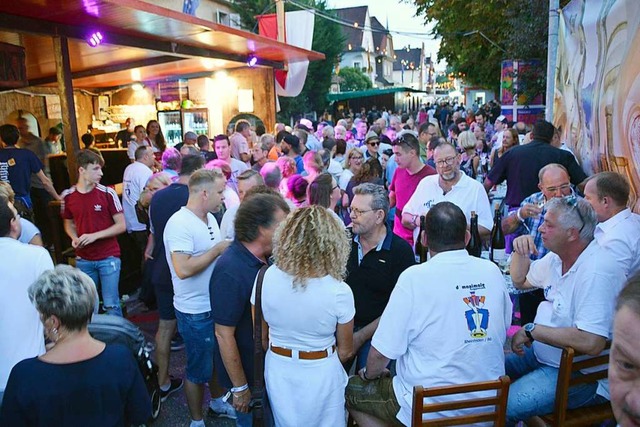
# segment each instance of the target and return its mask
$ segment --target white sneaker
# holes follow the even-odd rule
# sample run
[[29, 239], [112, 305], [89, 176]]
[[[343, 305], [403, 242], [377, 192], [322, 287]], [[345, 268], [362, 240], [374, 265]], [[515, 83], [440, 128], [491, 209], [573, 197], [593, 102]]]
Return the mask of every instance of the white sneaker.
[[210, 399], [208, 415], [214, 417], [220, 418], [237, 419], [236, 411], [230, 403], [224, 401], [220, 398]]

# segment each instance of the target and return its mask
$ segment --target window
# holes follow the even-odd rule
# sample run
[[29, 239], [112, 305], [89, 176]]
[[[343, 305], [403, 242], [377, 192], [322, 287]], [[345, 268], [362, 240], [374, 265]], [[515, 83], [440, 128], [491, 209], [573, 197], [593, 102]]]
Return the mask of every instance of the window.
[[241, 29], [240, 20], [240, 15], [235, 13], [228, 13], [223, 11], [217, 10], [217, 20], [216, 18], [217, 23], [231, 27]]
[[361, 66], [361, 63], [359, 62], [354, 62], [353, 64], [353, 68], [359, 69], [363, 68]]

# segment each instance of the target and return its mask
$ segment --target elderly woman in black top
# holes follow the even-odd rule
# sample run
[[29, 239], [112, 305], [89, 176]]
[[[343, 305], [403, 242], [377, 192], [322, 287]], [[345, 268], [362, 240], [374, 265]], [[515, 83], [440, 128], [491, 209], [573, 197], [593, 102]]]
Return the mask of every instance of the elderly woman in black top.
[[145, 423], [151, 415], [151, 405], [141, 374], [130, 350], [122, 345], [107, 345], [92, 338], [87, 329], [98, 297], [94, 283], [85, 273], [66, 265], [60, 265], [56, 269], [45, 272], [29, 287], [29, 296], [41, 317], [47, 337], [53, 344], [44, 355], [19, 362], [12, 370], [8, 381], [0, 414], [0, 426], [116, 426], [139, 425]]

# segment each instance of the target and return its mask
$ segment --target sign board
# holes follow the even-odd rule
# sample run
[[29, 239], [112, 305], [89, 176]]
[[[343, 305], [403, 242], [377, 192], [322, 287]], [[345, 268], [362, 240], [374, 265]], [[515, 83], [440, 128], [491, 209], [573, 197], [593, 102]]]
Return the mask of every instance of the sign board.
[[189, 98], [188, 89], [188, 84], [187, 80], [176, 80], [163, 82], [158, 83], [158, 87], [159, 97], [160, 101], [164, 102], [177, 101], [181, 101]]
[[26, 56], [24, 47], [14, 45], [0, 42], [0, 88], [18, 88], [28, 86], [26, 70]]
[[62, 119], [61, 108], [61, 103], [59, 95], [46, 95], [45, 100], [47, 115], [47, 119]]

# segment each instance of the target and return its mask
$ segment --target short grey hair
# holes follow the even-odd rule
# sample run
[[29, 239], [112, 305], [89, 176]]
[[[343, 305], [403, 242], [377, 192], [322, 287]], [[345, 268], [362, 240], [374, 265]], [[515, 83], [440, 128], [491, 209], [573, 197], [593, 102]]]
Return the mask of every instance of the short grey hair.
[[558, 215], [558, 221], [561, 227], [566, 230], [573, 228], [580, 231], [579, 238], [585, 242], [589, 242], [593, 239], [595, 228], [597, 224], [597, 219], [596, 214], [590, 203], [581, 198], [576, 198], [574, 204], [572, 200], [572, 196], [562, 198], [554, 198], [547, 202], [546, 207], [547, 212], [552, 211]]
[[88, 275], [76, 268], [66, 265], [58, 265], [55, 269], [46, 271], [29, 287], [28, 294], [37, 311], [41, 313], [44, 319], [54, 315], [59, 319], [61, 324], [66, 330], [75, 331], [83, 329], [90, 321], [98, 300], [98, 294], [94, 282]]
[[276, 162], [268, 162], [263, 165], [260, 171], [260, 173], [264, 181], [264, 184], [269, 187], [274, 189], [278, 189], [280, 184], [282, 180], [282, 175], [281, 171]]
[[380, 209], [384, 211], [386, 217], [388, 214], [390, 209], [389, 196], [387, 190], [381, 185], [370, 183], [364, 183], [357, 186], [353, 189], [354, 195], [368, 195], [372, 196], [371, 209], [377, 210]]
[[273, 134], [265, 133], [260, 138], [260, 142], [261, 146], [267, 145], [265, 146], [269, 147], [264, 151], [268, 151], [270, 147], [274, 145], [275, 143], [275, 137]]
[[326, 125], [322, 130], [322, 136], [325, 138], [329, 138], [327, 137], [334, 138], [335, 136], [334, 127], [330, 125]]

